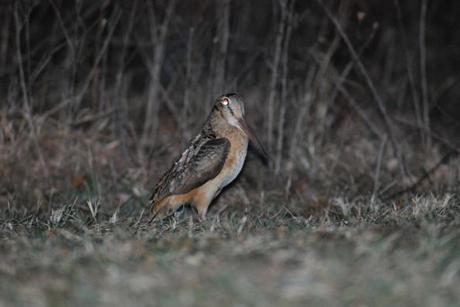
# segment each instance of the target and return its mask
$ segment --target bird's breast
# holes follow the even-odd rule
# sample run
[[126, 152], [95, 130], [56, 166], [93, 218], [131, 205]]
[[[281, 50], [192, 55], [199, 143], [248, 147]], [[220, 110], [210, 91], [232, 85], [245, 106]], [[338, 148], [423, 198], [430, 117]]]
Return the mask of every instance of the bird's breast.
[[233, 181], [238, 175], [241, 171], [243, 167], [247, 153], [248, 142], [247, 138], [243, 137], [236, 138], [230, 139], [230, 150], [223, 167], [222, 178], [220, 188], [224, 187]]

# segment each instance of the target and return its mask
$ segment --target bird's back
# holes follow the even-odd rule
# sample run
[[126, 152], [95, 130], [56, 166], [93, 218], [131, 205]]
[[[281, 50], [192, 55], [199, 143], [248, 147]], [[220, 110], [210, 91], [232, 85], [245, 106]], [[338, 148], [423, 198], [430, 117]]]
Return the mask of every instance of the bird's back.
[[[202, 184], [199, 179], [194, 181], [190, 176], [200, 171], [204, 171], [213, 172], [213, 169], [197, 169], [197, 164], [192, 162], [196, 160], [197, 155], [202, 155], [207, 151], [209, 155], [213, 154], [210, 150], [206, 150], [205, 144], [211, 141], [216, 140], [216, 136], [210, 125], [205, 124], [198, 135], [188, 144], [186, 149], [178, 156], [170, 169], [164, 174], [156, 185], [150, 199], [152, 204], [170, 195], [186, 193], [195, 186]], [[186, 184], [183, 182], [189, 182]]]

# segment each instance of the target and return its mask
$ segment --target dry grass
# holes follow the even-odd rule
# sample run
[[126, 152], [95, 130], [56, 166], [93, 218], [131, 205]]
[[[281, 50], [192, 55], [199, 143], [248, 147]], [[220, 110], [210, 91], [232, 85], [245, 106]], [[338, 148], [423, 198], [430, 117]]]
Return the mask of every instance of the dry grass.
[[95, 218], [79, 203], [70, 204], [60, 212], [54, 211], [48, 216], [8, 209], [3, 211], [1, 224], [0, 297], [3, 306], [44, 306], [67, 305], [118, 306], [134, 305], [189, 306], [295, 306], [299, 305], [356, 306], [454, 306], [460, 299], [457, 286], [460, 280], [460, 257], [459, 206], [458, 199], [451, 195], [437, 196], [430, 195], [412, 198], [406, 207], [399, 209], [388, 203], [373, 202], [368, 199], [352, 200], [341, 198], [328, 199], [328, 204], [305, 215], [293, 213], [292, 203], [278, 199], [267, 199], [262, 206], [253, 206], [241, 211], [237, 204], [225, 199], [228, 210], [213, 214], [203, 223], [196, 223], [190, 214], [150, 224], [139, 213]]

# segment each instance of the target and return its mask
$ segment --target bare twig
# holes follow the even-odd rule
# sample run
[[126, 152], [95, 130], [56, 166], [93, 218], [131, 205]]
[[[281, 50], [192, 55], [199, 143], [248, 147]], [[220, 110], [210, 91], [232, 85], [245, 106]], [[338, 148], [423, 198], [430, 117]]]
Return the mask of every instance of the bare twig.
[[290, 144], [289, 149], [289, 158], [288, 163], [292, 166], [295, 154], [295, 151], [297, 147], [299, 137], [302, 131], [303, 124], [310, 109], [312, 104], [312, 94], [310, 90], [315, 74], [315, 69], [311, 68], [308, 73], [305, 79], [305, 88], [303, 97], [300, 100], [300, 107], [298, 110], [294, 126]]
[[18, 8], [16, 4], [14, 11], [14, 15], [16, 30], [16, 47], [17, 52], [16, 53], [18, 60], [18, 66], [21, 86], [23, 98], [23, 105], [25, 113], [25, 117], [29, 127], [35, 149], [37, 153], [39, 162], [45, 174], [45, 178], [49, 178], [49, 170], [45, 160], [39, 143], [38, 136], [36, 132], [36, 128], [33, 121], [32, 117], [32, 113], [29, 101], [29, 94], [28, 92], [24, 74], [23, 61], [21, 47], [21, 24], [19, 16]]
[[423, 175], [420, 177], [418, 179], [415, 183], [406, 188], [396, 192], [388, 196], [383, 198], [383, 201], [386, 201], [391, 200], [397, 197], [402, 196], [408, 193], [414, 192], [424, 181], [430, 179], [431, 174], [433, 174], [439, 167], [447, 162], [452, 156], [457, 155], [458, 155], [458, 151], [456, 150], [451, 150], [445, 154], [434, 166], [427, 171], [425, 171]]
[[231, 0], [225, 0], [219, 1], [216, 5], [216, 11], [218, 23], [217, 27], [218, 35], [218, 45], [216, 57], [215, 69], [213, 82], [213, 86], [212, 93], [213, 97], [221, 94], [225, 89], [225, 66], [227, 57], [228, 43], [230, 35], [230, 4]]
[[193, 49], [193, 45], [194, 33], [195, 29], [192, 27], [189, 31], [188, 35], [186, 51], [185, 76], [185, 85], [183, 101], [181, 116], [181, 120], [186, 128], [182, 134], [182, 143], [186, 142], [191, 136], [189, 129], [190, 123], [190, 119], [188, 116], [191, 101], [190, 97], [192, 92], [192, 87], [193, 79], [192, 81], [193, 67], [192, 55]]
[[[355, 111], [359, 117], [363, 120], [364, 124], [369, 128], [371, 132], [381, 139], [384, 139], [383, 134], [372, 119], [368, 115], [365, 110], [361, 107], [357, 101], [353, 98], [345, 87], [344, 84], [347, 77], [352, 70], [354, 62], [352, 59], [344, 68], [341, 74], [335, 73], [331, 78], [335, 86], [335, 88], [330, 98], [331, 101], [334, 101], [338, 93], [341, 93], [346, 99], [350, 105]], [[377, 27], [373, 27], [373, 31], [368, 38], [360, 48], [357, 54], [361, 55], [372, 40], [375, 34]], [[328, 59], [332, 56], [331, 51], [328, 51], [329, 56], [325, 57]], [[325, 66], [322, 60], [320, 64], [320, 62], [317, 63], [322, 66], [321, 67]], [[324, 68], [322, 68], [320, 73], [324, 74]], [[334, 51], [337, 45], [333, 42]]]
[[50, 51], [44, 54], [34, 69], [30, 74], [29, 79], [28, 77], [30, 86], [32, 86], [36, 82], [38, 78], [48, 65], [56, 53], [61, 50], [64, 45], [65, 44], [59, 44]]
[[287, 95], [288, 90], [287, 88], [289, 48], [291, 34], [292, 30], [293, 10], [295, 0], [292, 0], [289, 5], [287, 9], [286, 14], [285, 37], [282, 49], [282, 55], [281, 72], [282, 76], [281, 81], [281, 94], [279, 115], [278, 122], [278, 131], [276, 148], [275, 169], [275, 174], [279, 174], [281, 168], [281, 164], [283, 153], [283, 147], [285, 134], [284, 129], [286, 117], [286, 113]]
[[[419, 34], [420, 60], [421, 79], [421, 83], [423, 103], [423, 115], [424, 125], [426, 126], [426, 130], [430, 131], [430, 120], [429, 115], [430, 109], [428, 93], [427, 69], [426, 66], [426, 26], [427, 4], [427, 0], [422, 0], [420, 17]], [[424, 133], [425, 144], [426, 148], [430, 148], [431, 142], [429, 133]]]
[[64, 35], [67, 45], [73, 56], [71, 57], [74, 57], [75, 53], [75, 47], [73, 42], [68, 32], [67, 28], [66, 28], [60, 12], [58, 8], [53, 0], [48, 0], [55, 11], [58, 22], [59, 25]]
[[271, 71], [272, 69], [271, 79], [269, 87], [268, 105], [267, 110], [268, 114], [267, 129], [267, 142], [268, 150], [271, 151], [273, 147], [273, 137], [274, 115], [275, 110], [274, 107], [274, 101], [276, 96], [277, 90], [277, 86], [279, 78], [279, 69], [282, 53], [282, 43], [285, 35], [285, 31], [287, 14], [286, 10], [287, 4], [287, 0], [281, 0], [279, 1], [281, 8], [281, 17], [278, 24], [278, 28], [275, 43], [275, 48], [273, 60], [271, 64]]
[[130, 38], [132, 34], [133, 26], [136, 19], [135, 15], [137, 11], [138, 0], [134, 0], [128, 19], [128, 23], [122, 37], [123, 45], [118, 61], [116, 77], [115, 95], [112, 98], [114, 107], [117, 111], [113, 114], [114, 120], [113, 119], [115, 133], [120, 137], [122, 144], [122, 149], [125, 157], [128, 157], [127, 150], [127, 137], [126, 126], [128, 125], [126, 95], [126, 80], [123, 78], [126, 65], [126, 56]]
[[90, 72], [86, 78], [81, 89], [76, 97], [75, 102], [78, 106], [80, 103], [87, 91], [97, 71], [97, 68], [99, 64], [107, 49], [121, 15], [119, 11], [114, 13], [115, 14], [111, 21], [111, 28], [104, 41], [104, 43], [101, 49], [97, 55], [94, 61], [92, 68]]
[[385, 104], [383, 100], [379, 94], [372, 80], [362, 62], [359, 56], [348, 37], [344, 30], [339, 23], [327, 6], [323, 2], [322, 0], [317, 0], [324, 10], [329, 19], [331, 20], [345, 43], [352, 57], [356, 63], [357, 67], [364, 78], [370, 90], [372, 95], [376, 102], [379, 112], [382, 117], [385, 129], [390, 139], [392, 146], [394, 152], [399, 162], [401, 174], [404, 178], [408, 178], [408, 174], [402, 154], [392, 128], [392, 122], [388, 114]]
[[[354, 62], [352, 58], [342, 71], [336, 82], [336, 88], [332, 94], [330, 100], [334, 101], [337, 94], [342, 91], [341, 88], [343, 88], [343, 83], [346, 81], [349, 74], [352, 70], [354, 66]], [[357, 52], [360, 57], [372, 41], [375, 36], [376, 32], [377, 32], [378, 26], [375, 24], [372, 29], [372, 31], [364, 43], [360, 47]]]
[[377, 161], [374, 178], [374, 186], [372, 196], [371, 198], [372, 202], [374, 201], [380, 186], [379, 179], [380, 181], [380, 176], [382, 161], [387, 141], [387, 140], [386, 136], [384, 139], [382, 139], [377, 160]]
[[[158, 95], [160, 84], [160, 76], [166, 44], [166, 35], [167, 35], [171, 19], [172, 19], [175, 7], [175, 0], [171, 0], [167, 8], [165, 16], [157, 34], [157, 25], [152, 24], [151, 29], [151, 38], [155, 45], [153, 59], [149, 67], [151, 78], [150, 88], [148, 102], [146, 108], [144, 126], [142, 136], [142, 143], [145, 143], [146, 139], [154, 137], [158, 121], [158, 110], [159, 106]], [[152, 8], [150, 11], [150, 17], [154, 23], [155, 19], [155, 15]]]
[[395, 0], [394, 3], [397, 11], [398, 21], [399, 27], [401, 32], [403, 48], [405, 53], [405, 61], [408, 80], [411, 91], [414, 108], [418, 128], [421, 129], [423, 125], [423, 116], [421, 112], [419, 103], [420, 103], [419, 95], [415, 85], [415, 81], [411, 58], [408, 46], [406, 34], [406, 30], [404, 26], [402, 11], [399, 2], [399, 0]]

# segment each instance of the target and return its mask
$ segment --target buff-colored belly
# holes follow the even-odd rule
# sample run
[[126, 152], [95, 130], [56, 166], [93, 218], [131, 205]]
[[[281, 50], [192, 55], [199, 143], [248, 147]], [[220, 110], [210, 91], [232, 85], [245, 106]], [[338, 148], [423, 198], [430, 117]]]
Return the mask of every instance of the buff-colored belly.
[[222, 171], [213, 179], [209, 181], [199, 188], [197, 188], [205, 192], [206, 197], [210, 201], [217, 196], [220, 191], [226, 186], [236, 179], [243, 167], [247, 153], [247, 149], [248, 143], [243, 141], [238, 148], [231, 149], [222, 169]]
[[247, 148], [248, 144], [246, 143], [241, 145], [240, 149], [235, 151], [229, 155], [224, 165], [221, 178], [222, 177], [220, 188], [224, 187], [233, 181], [238, 175], [241, 171], [243, 167], [247, 153]]

